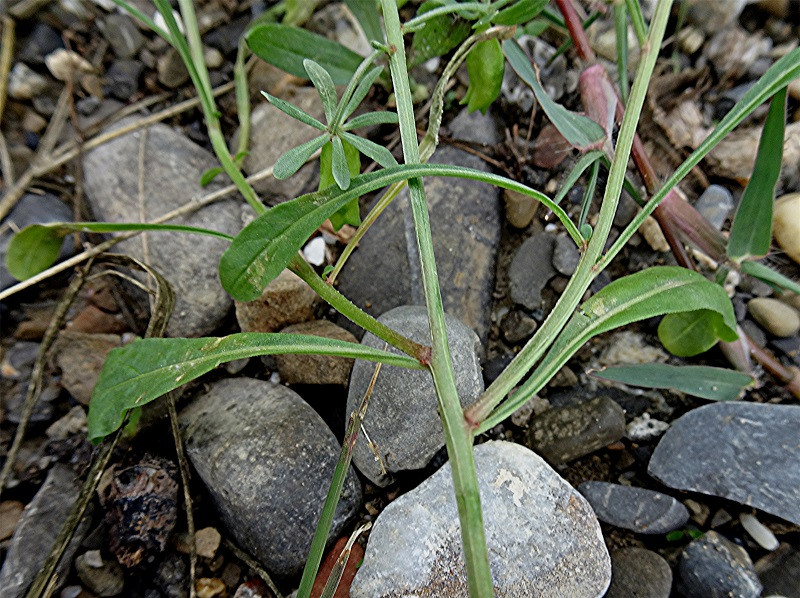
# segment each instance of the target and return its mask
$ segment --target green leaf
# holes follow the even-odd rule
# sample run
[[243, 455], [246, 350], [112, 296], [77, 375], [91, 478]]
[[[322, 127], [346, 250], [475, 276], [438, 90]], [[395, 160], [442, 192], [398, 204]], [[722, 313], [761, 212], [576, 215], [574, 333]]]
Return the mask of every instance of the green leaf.
[[[457, 46], [468, 37], [471, 31], [471, 24], [467, 21], [454, 14], [444, 14], [432, 18], [424, 23], [421, 29], [415, 32], [412, 39], [412, 58], [410, 62], [410, 67], [420, 64], [434, 57], [443, 55]], [[452, 0], [429, 0], [421, 5], [417, 14], [421, 15], [441, 6], [458, 4]]]
[[[356, 109], [366, 96], [374, 82], [383, 70], [383, 67], [378, 66], [367, 72], [358, 84], [351, 97], [347, 99], [347, 104], [344, 109], [341, 118], [342, 121], [346, 120]], [[342, 101], [346, 100], [343, 96]]]
[[[349, 224], [356, 227], [361, 223], [358, 198], [355, 198], [331, 216], [330, 221], [335, 230], [339, 230], [344, 224]], [[320, 177], [319, 190], [322, 190], [336, 183], [332, 172], [332, 144], [326, 144], [322, 149], [320, 160]], [[350, 175], [355, 178], [360, 172], [360, 155], [357, 149], [347, 142], [342, 142], [342, 144]]]
[[469, 76], [469, 84], [466, 94], [460, 103], [467, 104], [468, 113], [479, 109], [483, 114], [500, 94], [505, 65], [505, 61], [499, 41], [495, 39], [490, 39], [479, 43], [472, 48], [466, 58], [466, 63]]
[[495, 15], [492, 19], [492, 24], [511, 26], [526, 23], [539, 15], [548, 3], [549, 0], [518, 0], [509, 7], [502, 10]]
[[200, 181], [200, 186], [204, 187], [208, 186], [216, 177], [225, 170], [221, 167], [213, 167], [204, 171], [201, 176]]
[[537, 37], [544, 33], [550, 26], [550, 22], [544, 19], [540, 18], [532, 21], [526, 24], [523, 29], [525, 34], [533, 37]]
[[286, 24], [298, 26], [302, 25], [309, 20], [322, 0], [285, 0], [285, 14], [283, 20]]
[[329, 139], [329, 135], [322, 135], [307, 142], [288, 151], [277, 160], [273, 170], [273, 174], [276, 179], [283, 180], [293, 175], [300, 169], [313, 153], [322, 147]]
[[326, 70], [314, 61], [309, 59], [304, 59], [303, 65], [319, 95], [321, 100], [328, 124], [333, 125], [333, 116], [336, 110], [337, 98], [335, 87], [330, 75]]
[[783, 151], [787, 90], [784, 88], [773, 97], [761, 136], [753, 174], [748, 183], [736, 212], [729, 237], [727, 252], [729, 257], [736, 261], [753, 257], [763, 257], [769, 252], [772, 229], [772, 218], [775, 187], [780, 175]]
[[321, 131], [326, 131], [327, 129], [325, 125], [304, 111], [287, 102], [264, 91], [261, 91], [262, 95], [274, 106], [293, 118]]
[[331, 164], [333, 177], [340, 189], [345, 190], [350, 186], [350, 171], [341, 138], [336, 135], [332, 140], [332, 160]]
[[605, 153], [601, 150], [592, 150], [582, 155], [568, 175], [558, 193], [554, 198], [554, 202], [559, 204], [578, 180], [587, 168], [588, 168], [596, 161], [602, 158]]
[[718, 312], [704, 309], [667, 314], [661, 321], [658, 328], [658, 336], [664, 347], [674, 355], [681, 357], [693, 356], [707, 351], [720, 340], [731, 342], [738, 338], [736, 334], [731, 334], [721, 316]]
[[385, 38], [381, 24], [377, 2], [374, 0], [345, 0], [345, 3], [359, 23], [368, 41], [373, 41], [383, 42]]
[[734, 370], [707, 366], [678, 366], [660, 363], [609, 367], [591, 374], [596, 377], [635, 386], [664, 389], [668, 388], [680, 391], [690, 395], [710, 400], [724, 401], [737, 399], [742, 396], [746, 389], [754, 385], [755, 381], [751, 376]]
[[135, 231], [167, 231], [203, 234], [232, 241], [233, 237], [216, 231], [195, 227], [163, 224], [78, 222], [80, 223], [67, 223], [37, 224], [26, 227], [12, 238], [6, 253], [6, 267], [10, 274], [18, 280], [25, 280], [47, 269], [57, 260], [64, 239], [70, 232], [105, 233]]
[[247, 42], [253, 53], [269, 63], [297, 77], [305, 78], [307, 74], [303, 66], [303, 60], [308, 58], [313, 60], [327, 71], [336, 85], [345, 85], [359, 66], [362, 59], [358, 54], [331, 40], [303, 29], [276, 23], [264, 23], [251, 27], [246, 34]]
[[523, 50], [514, 39], [503, 41], [502, 48], [511, 66], [521, 79], [530, 86], [543, 110], [553, 124], [569, 143], [582, 150], [591, 149], [603, 141], [605, 134], [601, 126], [585, 116], [570, 111], [552, 100], [546, 93], [539, 82], [537, 74]]
[[386, 168], [397, 166], [397, 161], [388, 149], [369, 140], [347, 132], [341, 132], [342, 138], [358, 149], [362, 153], [382, 166]]
[[171, 339], [155, 338], [137, 340], [123, 347], [111, 351], [104, 365], [92, 394], [88, 417], [89, 438], [96, 442], [119, 428], [128, 409], [142, 406], [215, 368], [222, 363], [260, 355], [293, 354], [320, 354], [370, 360], [408, 368], [421, 368], [418, 360], [354, 343], [314, 336], [277, 333], [239, 333], [219, 338]]
[[771, 285], [775, 286], [800, 294], [800, 283], [797, 282], [773, 270], [767, 266], [758, 262], [744, 260], [740, 265], [742, 272], [755, 277]]
[[381, 111], [379, 112], [370, 112], [355, 117], [345, 124], [342, 128], [346, 131], [362, 127], [384, 124], [396, 124], [398, 121], [398, 117], [397, 113], [389, 111]]

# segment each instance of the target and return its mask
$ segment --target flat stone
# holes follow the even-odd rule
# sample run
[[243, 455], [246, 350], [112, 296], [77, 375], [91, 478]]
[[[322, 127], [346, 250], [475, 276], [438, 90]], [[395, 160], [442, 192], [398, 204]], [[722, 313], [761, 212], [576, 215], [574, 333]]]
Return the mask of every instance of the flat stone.
[[[290, 355], [275, 355], [275, 359], [282, 381], [289, 384], [325, 384], [347, 386], [354, 360], [346, 358], [321, 355]], [[317, 336], [335, 340], [357, 343], [357, 339], [348, 331], [327, 320], [318, 320], [285, 327], [283, 333]]]
[[[9, 274], [5, 262], [7, 249], [13, 235], [13, 229], [20, 230], [32, 224], [43, 224], [55, 222], [68, 222], [73, 220], [72, 210], [55, 196], [48, 193], [41, 195], [28, 193], [22, 196], [17, 204], [3, 221], [0, 227], [0, 290], [6, 289], [18, 281]], [[66, 258], [74, 253], [74, 248], [71, 238], [66, 238], [63, 242], [58, 260]]]
[[314, 316], [314, 308], [318, 300], [318, 296], [299, 276], [288, 270], [284, 270], [267, 285], [260, 298], [249, 302], [235, 301], [236, 318], [242, 331], [247, 332], [275, 332], [287, 326], [311, 320]]
[[124, 587], [124, 574], [119, 564], [112, 560], [102, 560], [98, 550], [93, 550], [77, 557], [75, 561], [75, 568], [79, 578], [95, 595], [102, 597], [108, 597], [115, 596], [121, 593]]
[[510, 297], [514, 302], [522, 305], [530, 310], [540, 309], [542, 305], [541, 292], [553, 276], [557, 273], [552, 264], [556, 239], [554, 235], [547, 233], [539, 233], [529, 238], [518, 248], [513, 257], [508, 272]]
[[[445, 311], [456, 316], [473, 329], [484, 343], [488, 337], [496, 264], [501, 228], [501, 194], [499, 189], [483, 183], [455, 178], [429, 177], [425, 182], [437, 267]], [[402, 193], [385, 211], [349, 259], [339, 278], [340, 290], [357, 305], [376, 317], [399, 305], [425, 303], [411, 211], [407, 193]], [[449, 125], [453, 137], [481, 143], [493, 143], [498, 138], [495, 121], [491, 114], [482, 115], [478, 112], [468, 115], [465, 110]], [[441, 145], [430, 162], [460, 165], [484, 171], [490, 170], [481, 159], [454, 147]]]
[[[248, 378], [234, 378], [213, 383], [206, 394], [199, 396], [179, 416], [186, 440], [187, 456], [205, 485], [223, 521], [238, 543], [276, 575], [287, 576], [296, 575], [302, 570], [340, 452], [340, 447], [333, 434], [318, 414], [295, 393], [286, 387]], [[338, 537], [357, 511], [361, 500], [361, 489], [357, 477], [351, 472], [347, 479], [334, 517], [330, 539]]]
[[559, 235], [556, 239], [552, 260], [553, 267], [561, 274], [565, 276], [572, 276], [576, 269], [580, 258], [580, 253], [574, 241], [567, 235]]
[[146, 42], [144, 37], [131, 17], [126, 14], [115, 12], [102, 19], [96, 21], [97, 25], [104, 37], [110, 44], [116, 56], [121, 59], [132, 59]]
[[627, 547], [611, 552], [611, 561], [612, 573], [611, 584], [605, 598], [669, 598], [672, 584], [672, 572], [666, 560], [656, 553], [642, 548], [634, 547]]
[[[25, 509], [13, 535], [0, 574], [0, 594], [5, 598], [20, 598], [26, 595], [28, 588], [38, 574], [79, 494], [80, 488], [79, 481], [71, 469], [64, 465], [56, 464], [50, 471], [42, 486]], [[65, 581], [74, 555], [88, 529], [88, 520], [83, 520], [67, 546], [56, 570], [57, 580]], [[57, 582], [54, 591], [62, 585]]]
[[[216, 159], [208, 152], [168, 126], [158, 123], [145, 130], [125, 135], [87, 153], [84, 159], [85, 194], [98, 221], [133, 222], [153, 219], [222, 186], [223, 182], [213, 182], [205, 189], [200, 186], [201, 173], [217, 164]], [[120, 251], [151, 265], [169, 281], [176, 295], [176, 306], [167, 328], [168, 336], [200, 336], [210, 333], [219, 326], [231, 307], [232, 301], [220, 284], [217, 270], [220, 257], [228, 245], [224, 240], [206, 236], [168, 232], [156, 232], [141, 234], [116, 246], [115, 251]], [[217, 202], [170, 222], [211, 229], [233, 235], [241, 228], [242, 206], [234, 199]], [[141, 143], [144, 143], [144, 167], [140, 173], [138, 158]], [[144, 192], [139, 198], [140, 174], [143, 182]], [[128, 125], [133, 120], [125, 119], [114, 127]]]
[[[431, 376], [428, 371], [406, 369], [383, 364], [373, 389], [363, 427], [377, 447], [388, 474], [404, 470], [424, 468], [445, 442], [437, 408], [437, 400]], [[480, 344], [474, 332], [454, 317], [446, 315], [445, 322], [455, 373], [456, 386], [462, 406], [469, 406], [484, 389], [479, 360]], [[394, 309], [381, 316], [379, 321], [419, 343], [430, 344], [430, 335], [426, 309], [420, 306], [403, 306]], [[360, 471], [375, 484], [386, 487], [392, 477], [383, 472], [364, 436], [360, 434], [353, 451], [353, 462]], [[375, 371], [375, 364], [359, 359], [353, 367], [347, 401], [347, 413], [357, 410]], [[362, 338], [362, 345], [383, 349], [386, 343], [369, 333]], [[390, 346], [388, 351], [399, 352]]]
[[53, 349], [55, 363], [62, 370], [61, 383], [74, 398], [83, 405], [88, 405], [94, 387], [107, 357], [111, 350], [122, 346], [122, 339], [119, 335], [107, 334], [92, 334], [76, 332], [64, 331], [59, 336]]
[[716, 229], [721, 231], [726, 220], [734, 205], [732, 194], [728, 189], [719, 185], [713, 184], [706, 188], [697, 200], [694, 206], [703, 217]]
[[580, 484], [578, 489], [589, 502], [600, 520], [609, 524], [643, 534], [663, 534], [681, 527], [689, 520], [688, 508], [672, 497], [652, 490], [598, 481], [590, 481]]
[[741, 598], [756, 598], [761, 596], [762, 587], [749, 556], [745, 550], [714, 531], [709, 531], [701, 537], [692, 541], [683, 551], [676, 570], [677, 576], [677, 587], [680, 593], [687, 598], [722, 598], [730, 596]]
[[139, 88], [139, 83], [144, 67], [142, 63], [136, 60], [117, 60], [111, 64], [106, 73], [106, 82], [109, 94], [122, 101], [129, 101]]
[[[537, 455], [517, 444], [494, 441], [474, 448], [495, 595], [499, 597], [566, 596], [573, 598], [601, 597], [610, 581], [610, 560], [597, 522], [587, 502]], [[418, 487], [390, 503], [378, 517], [370, 536], [363, 563], [355, 577], [350, 594], [352, 598], [459, 598], [468, 595], [459, 524], [449, 462]]]
[[613, 443], [622, 438], [625, 433], [625, 413], [619, 405], [608, 397], [602, 396], [576, 405], [552, 409], [533, 419], [527, 433], [527, 443], [531, 448], [553, 464], [562, 464], [581, 457]]
[[674, 421], [657, 446], [649, 463], [648, 473], [666, 486], [682, 490], [693, 491], [720, 497], [757, 508], [800, 525], [800, 445], [797, 434], [800, 424], [800, 406], [788, 405], [760, 404], [734, 401], [722, 403], [712, 403], [693, 410]]

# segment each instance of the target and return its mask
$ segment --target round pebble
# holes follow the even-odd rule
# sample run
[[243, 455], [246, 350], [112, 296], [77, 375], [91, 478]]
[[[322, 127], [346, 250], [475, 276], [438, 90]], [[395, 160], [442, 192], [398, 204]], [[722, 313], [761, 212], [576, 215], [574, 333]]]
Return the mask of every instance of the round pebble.
[[800, 263], [800, 193], [792, 193], [779, 198], [774, 205], [773, 222], [773, 235], [778, 244], [795, 262]]
[[795, 309], [776, 299], [764, 297], [760, 297], [752, 299], [748, 303], [748, 310], [755, 320], [769, 332], [774, 335], [780, 337], [787, 337], [792, 336], [800, 330], [800, 315]]

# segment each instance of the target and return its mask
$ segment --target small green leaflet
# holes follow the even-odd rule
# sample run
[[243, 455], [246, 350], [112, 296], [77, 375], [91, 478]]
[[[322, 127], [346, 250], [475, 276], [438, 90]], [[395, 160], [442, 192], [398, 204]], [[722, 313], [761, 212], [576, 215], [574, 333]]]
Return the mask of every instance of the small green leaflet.
[[320, 354], [369, 360], [409, 368], [422, 369], [420, 363], [409, 357], [349, 342], [313, 336], [278, 333], [240, 333], [218, 338], [152, 338], [136, 340], [128, 345], [111, 351], [104, 365], [92, 394], [88, 416], [89, 439], [96, 442], [118, 429], [129, 409], [140, 407], [212, 370], [222, 363], [247, 357], [281, 354]]
[[549, 0], [516, 0], [510, 6], [499, 11], [491, 20], [493, 24], [509, 26], [526, 23], [539, 15], [548, 3]]
[[761, 263], [753, 261], [745, 260], [740, 265], [743, 272], [761, 280], [771, 285], [775, 286], [800, 294], [800, 283], [791, 279]]
[[676, 390], [704, 399], [725, 401], [739, 399], [746, 390], [755, 384], [755, 380], [749, 375], [733, 370], [708, 366], [678, 366], [660, 363], [609, 367], [591, 374], [596, 377], [629, 385], [663, 389], [667, 388]]
[[772, 229], [772, 218], [775, 187], [781, 172], [783, 149], [787, 89], [783, 88], [773, 96], [769, 111], [762, 132], [753, 173], [742, 197], [731, 228], [727, 251], [729, 257], [738, 262], [750, 258], [764, 257], [769, 251]]
[[504, 72], [505, 60], [500, 44], [497, 39], [490, 39], [479, 43], [471, 49], [466, 59], [466, 63], [469, 76], [469, 85], [466, 93], [461, 103], [466, 103], [468, 112], [480, 110], [483, 114], [500, 94]]
[[659, 324], [658, 331], [659, 339], [667, 350], [674, 355], [681, 357], [687, 357], [697, 355], [710, 349], [720, 340], [727, 342], [734, 342], [739, 336], [729, 328], [717, 311], [703, 309], [667, 314]]
[[[334, 230], [339, 230], [345, 223], [356, 227], [361, 223], [358, 198], [355, 198], [340, 210], [331, 215], [330, 220]], [[323, 146], [320, 158], [320, 176], [319, 191], [337, 183], [333, 174], [332, 157], [332, 146], [329, 142]], [[360, 173], [360, 155], [357, 149], [347, 142], [342, 143], [350, 176], [355, 177]]]

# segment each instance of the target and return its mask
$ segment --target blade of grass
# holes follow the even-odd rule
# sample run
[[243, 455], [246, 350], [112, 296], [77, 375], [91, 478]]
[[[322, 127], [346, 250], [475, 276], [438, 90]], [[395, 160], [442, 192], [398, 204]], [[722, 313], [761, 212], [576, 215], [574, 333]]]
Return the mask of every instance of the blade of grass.
[[622, 1], [618, 1], [613, 4], [613, 14], [615, 29], [617, 60], [617, 68], [621, 100], [624, 106], [626, 104], [629, 90], [628, 73], [628, 35], [626, 6]]
[[631, 21], [635, 31], [640, 48], [646, 43], [648, 32], [647, 34], [647, 29], [640, 5], [639, 0], [625, 0], [627, 6], [627, 10], [631, 17]]

